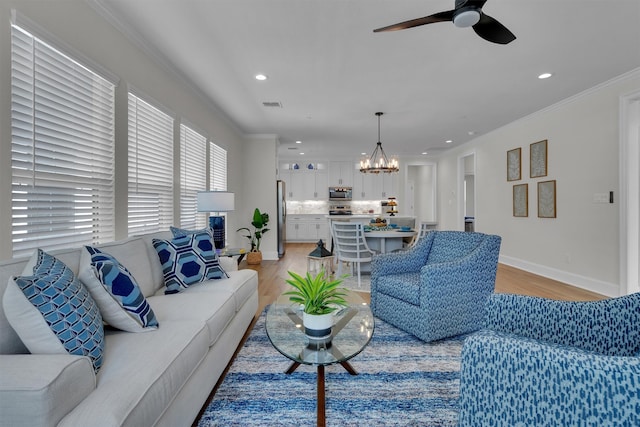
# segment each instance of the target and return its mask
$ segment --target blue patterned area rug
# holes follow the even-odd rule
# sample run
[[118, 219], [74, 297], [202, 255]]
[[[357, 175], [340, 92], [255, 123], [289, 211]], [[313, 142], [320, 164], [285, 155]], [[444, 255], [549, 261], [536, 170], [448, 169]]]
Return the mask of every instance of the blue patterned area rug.
[[[362, 353], [349, 361], [360, 375], [351, 376], [339, 364], [326, 367], [326, 410], [327, 426], [457, 426], [458, 410], [460, 356], [464, 336], [444, 340], [433, 343], [425, 343], [377, 318], [373, 338]], [[283, 374], [291, 362], [272, 347], [265, 332], [263, 313], [235, 360], [212, 401], [199, 420], [198, 427], [229, 426], [316, 426], [316, 367], [302, 365], [291, 375]]]

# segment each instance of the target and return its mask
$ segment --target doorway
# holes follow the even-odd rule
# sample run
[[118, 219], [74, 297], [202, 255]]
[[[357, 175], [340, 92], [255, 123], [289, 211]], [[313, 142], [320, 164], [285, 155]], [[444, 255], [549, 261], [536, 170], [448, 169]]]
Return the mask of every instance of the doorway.
[[457, 228], [460, 230], [475, 231], [476, 219], [476, 190], [475, 181], [476, 169], [475, 152], [470, 152], [458, 157], [458, 201]]

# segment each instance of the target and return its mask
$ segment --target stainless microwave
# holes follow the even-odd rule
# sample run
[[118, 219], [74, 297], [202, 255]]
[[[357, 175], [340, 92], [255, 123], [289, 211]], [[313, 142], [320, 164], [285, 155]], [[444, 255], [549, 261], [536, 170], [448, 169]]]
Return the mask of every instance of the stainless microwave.
[[329, 187], [329, 201], [352, 201], [352, 187]]

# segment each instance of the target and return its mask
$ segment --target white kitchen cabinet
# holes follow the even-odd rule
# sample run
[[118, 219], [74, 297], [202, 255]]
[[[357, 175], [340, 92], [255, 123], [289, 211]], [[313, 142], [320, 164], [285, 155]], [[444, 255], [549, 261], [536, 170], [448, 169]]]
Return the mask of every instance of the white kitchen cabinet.
[[325, 240], [328, 233], [327, 221], [324, 215], [290, 215], [287, 217], [286, 236], [286, 240], [294, 242], [316, 242], [321, 239]]
[[342, 186], [353, 187], [354, 182], [355, 163], [347, 161], [333, 161], [329, 163], [329, 171], [328, 186]]
[[360, 173], [360, 176], [354, 180], [353, 193], [354, 200], [383, 200], [389, 197], [397, 197], [397, 173], [387, 174], [382, 173], [378, 174]]
[[328, 200], [327, 168], [319, 169], [290, 169], [291, 165], [286, 163], [280, 165], [279, 172], [279, 179], [285, 181], [286, 185], [286, 200], [291, 201], [318, 200]]

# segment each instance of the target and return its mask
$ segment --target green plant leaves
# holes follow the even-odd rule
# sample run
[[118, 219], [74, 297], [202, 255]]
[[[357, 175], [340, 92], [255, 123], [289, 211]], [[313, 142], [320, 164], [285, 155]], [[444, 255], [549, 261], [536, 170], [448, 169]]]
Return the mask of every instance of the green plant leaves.
[[348, 306], [347, 302], [344, 297], [347, 295], [344, 288], [340, 287], [343, 279], [329, 280], [325, 278], [324, 270], [322, 270], [313, 278], [308, 271], [304, 277], [292, 271], [288, 271], [290, 278], [285, 281], [295, 289], [291, 291], [285, 292], [284, 295], [289, 295], [291, 302], [304, 305], [304, 312], [311, 314], [327, 314], [332, 312], [340, 306]]

